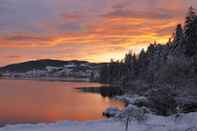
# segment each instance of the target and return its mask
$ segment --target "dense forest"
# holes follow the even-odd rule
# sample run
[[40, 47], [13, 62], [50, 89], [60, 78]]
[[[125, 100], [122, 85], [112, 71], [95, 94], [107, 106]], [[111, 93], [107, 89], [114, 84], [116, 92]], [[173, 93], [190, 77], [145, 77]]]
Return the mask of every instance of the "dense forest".
[[136, 55], [131, 51], [125, 55], [124, 59], [120, 61], [111, 61], [111, 63], [107, 64], [101, 69], [99, 81], [103, 83], [108, 83], [114, 85], [117, 89], [121, 89], [123, 93], [130, 94], [136, 94], [146, 96], [150, 101], [149, 105], [152, 110], [158, 114], [163, 115], [170, 115], [179, 112], [186, 112], [197, 111], [197, 45], [197, 15], [194, 8], [190, 7], [186, 17], [184, 25], [178, 24], [175, 31], [172, 36], [166, 44], [160, 44], [156, 42], [152, 43], [146, 50], [141, 50], [140, 54]]

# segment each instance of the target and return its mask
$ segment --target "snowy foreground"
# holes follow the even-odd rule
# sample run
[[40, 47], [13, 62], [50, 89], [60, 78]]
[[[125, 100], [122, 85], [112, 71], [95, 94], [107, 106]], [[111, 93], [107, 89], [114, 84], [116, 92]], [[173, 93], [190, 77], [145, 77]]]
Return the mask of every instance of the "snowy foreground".
[[[49, 124], [42, 124], [32, 125], [28, 124], [20, 125], [9, 125], [0, 129], [0, 131], [124, 131], [124, 126], [122, 123], [116, 122], [112, 120], [104, 120], [100, 121], [80, 122], [72, 122], [66, 121], [61, 123]], [[167, 117], [156, 116], [152, 115], [148, 115], [148, 120], [147, 118], [146, 122], [141, 123], [133, 122], [130, 124], [129, 131], [197, 131], [197, 113], [190, 113], [186, 114], [182, 114], [178, 119], [175, 119], [175, 116]]]

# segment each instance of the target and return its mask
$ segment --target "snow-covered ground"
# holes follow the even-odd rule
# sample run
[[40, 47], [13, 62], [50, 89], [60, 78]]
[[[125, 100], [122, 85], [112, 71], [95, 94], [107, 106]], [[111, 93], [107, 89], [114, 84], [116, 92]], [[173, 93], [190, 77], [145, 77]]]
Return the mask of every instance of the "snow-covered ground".
[[[29, 124], [19, 125], [11, 125], [1, 128], [0, 127], [0, 131], [124, 131], [124, 124], [111, 120], [102, 120], [100, 121], [80, 122], [72, 122], [66, 121], [61, 123], [47, 124], [39, 124], [33, 125]], [[148, 119], [144, 122], [141, 123], [135, 122], [130, 123], [129, 130], [130, 131], [197, 131], [197, 113], [190, 113], [186, 114], [181, 114], [181, 118], [175, 119], [175, 116], [165, 117], [158, 116], [152, 115], [148, 115]]]

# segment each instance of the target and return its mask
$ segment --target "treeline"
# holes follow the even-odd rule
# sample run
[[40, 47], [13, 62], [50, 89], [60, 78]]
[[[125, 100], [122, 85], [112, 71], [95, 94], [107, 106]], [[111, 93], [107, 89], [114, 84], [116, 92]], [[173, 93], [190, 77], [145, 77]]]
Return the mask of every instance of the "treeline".
[[[120, 61], [111, 61], [111, 63], [107, 64], [101, 69], [100, 76], [100, 82], [107, 83], [115, 85], [126, 93], [135, 94], [146, 95], [152, 100], [153, 104], [158, 104], [164, 106], [161, 113], [161, 107], [154, 107], [157, 112], [158, 109], [160, 113], [166, 115], [176, 111], [177, 105], [183, 105], [187, 104], [183, 102], [176, 102], [179, 100], [174, 100], [174, 96], [177, 98], [185, 97], [185, 99], [189, 98], [191, 101], [191, 97], [197, 101], [197, 99], [192, 97], [197, 95], [197, 16], [193, 8], [190, 7], [183, 26], [181, 24], [177, 25], [176, 29], [169, 41], [164, 45], [155, 42], [150, 45], [147, 50], [143, 50], [137, 55], [130, 51], [130, 52], [126, 54], [124, 59]], [[164, 97], [159, 100], [155, 95], [155, 94], [162, 94], [157, 97]], [[166, 103], [171, 103], [171, 105], [166, 105]], [[155, 98], [152, 97], [153, 94]], [[158, 101], [153, 99], [158, 99]], [[169, 106], [173, 106], [172, 108]], [[164, 99], [164, 101], [161, 100]]]

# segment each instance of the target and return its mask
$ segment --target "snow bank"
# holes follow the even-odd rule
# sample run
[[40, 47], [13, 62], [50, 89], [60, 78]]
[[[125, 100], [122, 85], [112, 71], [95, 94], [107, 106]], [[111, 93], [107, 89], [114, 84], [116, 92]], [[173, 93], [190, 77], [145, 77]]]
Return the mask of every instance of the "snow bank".
[[[72, 122], [66, 121], [61, 123], [47, 124], [41, 124], [33, 125], [29, 124], [19, 125], [11, 125], [1, 128], [0, 127], [0, 131], [124, 131], [124, 127], [123, 123], [116, 122], [112, 120], [103, 120], [101, 121], [78, 122]], [[180, 118], [178, 119], [174, 116], [167, 117], [157, 116], [149, 114], [148, 118], [145, 122], [141, 123], [135, 122], [130, 123], [129, 130], [130, 131], [197, 131], [197, 111], [196, 113], [180, 114]]]
[[115, 99], [122, 101], [129, 105], [129, 104], [136, 105], [137, 103], [137, 105], [141, 103], [143, 104], [147, 104], [148, 103], [148, 99], [146, 97], [142, 96], [135, 95], [131, 96], [124, 95], [122, 96], [116, 96]]

